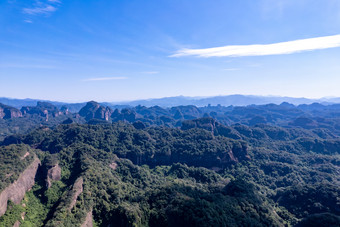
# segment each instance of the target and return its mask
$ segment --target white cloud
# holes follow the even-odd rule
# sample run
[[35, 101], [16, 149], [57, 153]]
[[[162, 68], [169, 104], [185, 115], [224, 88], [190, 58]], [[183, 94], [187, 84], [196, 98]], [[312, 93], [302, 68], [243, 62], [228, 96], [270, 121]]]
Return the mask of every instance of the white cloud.
[[82, 81], [102, 81], [117, 80], [123, 80], [128, 78], [126, 77], [102, 77], [98, 78], [89, 78]]
[[32, 15], [41, 14], [47, 14], [53, 12], [57, 10], [57, 8], [51, 5], [44, 5], [44, 6], [32, 8], [24, 8], [23, 11], [24, 13]]
[[239, 68], [227, 68], [223, 70], [227, 71], [237, 71], [241, 69]]
[[45, 0], [43, 1], [39, 0], [35, 0], [35, 2], [32, 7], [27, 8], [23, 8], [23, 13], [30, 15], [49, 14], [54, 12], [59, 8], [57, 7], [61, 4], [61, 0]]
[[178, 51], [169, 57], [195, 56], [202, 57], [231, 57], [254, 56], [277, 55], [298, 53], [301, 52], [316, 50], [331, 48], [340, 47], [340, 35], [334, 35], [332, 36], [328, 36], [313, 38], [296, 40], [292, 41], [269, 44], [242, 45], [235, 45], [201, 49], [183, 49]]

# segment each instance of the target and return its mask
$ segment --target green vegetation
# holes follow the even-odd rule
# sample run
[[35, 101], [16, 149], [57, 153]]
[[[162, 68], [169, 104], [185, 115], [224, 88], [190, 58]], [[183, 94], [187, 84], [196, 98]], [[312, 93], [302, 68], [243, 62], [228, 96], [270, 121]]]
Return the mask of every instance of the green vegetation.
[[21, 224], [21, 226], [43, 226], [43, 221], [46, 219], [48, 210], [46, 206], [42, 204], [40, 200], [36, 195], [39, 190], [40, 190], [41, 186], [36, 184], [31, 191], [27, 192], [24, 198], [20, 204], [16, 205], [10, 201], [8, 204], [8, 209], [6, 213], [0, 218], [0, 226], [3, 227], [13, 226], [16, 221], [19, 221]]
[[21, 144], [17, 145], [1, 146], [0, 149], [0, 181], [0, 192], [11, 183], [13, 183], [25, 169], [33, 160], [35, 155], [33, 149], [26, 145]]
[[[340, 218], [340, 140], [337, 136], [337, 131], [324, 128], [315, 128], [310, 120], [298, 119], [294, 124], [309, 126], [281, 127], [277, 125], [263, 124], [264, 118], [252, 117], [251, 124], [224, 125], [209, 117], [181, 121], [181, 128], [159, 126], [149, 127], [143, 121], [128, 123], [120, 122], [112, 123], [98, 119], [88, 121], [94, 124], [63, 124], [51, 127], [40, 127], [25, 135], [13, 135], [5, 139], [0, 147], [0, 166], [4, 171], [0, 173], [2, 189], [12, 183], [37, 155], [42, 163], [36, 175], [36, 183], [18, 206], [10, 202], [6, 214], [0, 218], [0, 226], [11, 226], [18, 220], [25, 226], [80, 226], [90, 213], [96, 226], [181, 226], [312, 226], [321, 221], [329, 226], [338, 226]], [[52, 180], [51, 187], [47, 187], [47, 175], [57, 164], [61, 169], [61, 180]], [[171, 109], [176, 115], [201, 114], [198, 110], [192, 107]], [[146, 109], [135, 107], [140, 111], [167, 114], [160, 108]], [[244, 109], [231, 108], [235, 115], [243, 116]], [[250, 108], [246, 111], [257, 113], [264, 107]], [[274, 106], [267, 106], [267, 111], [275, 112]], [[121, 111], [120, 114], [131, 115], [130, 111]], [[171, 119], [161, 118], [171, 124], [175, 123]], [[22, 159], [28, 151], [30, 155]], [[281, 116], [281, 107], [277, 113]], [[291, 117], [297, 115], [290, 113]]]

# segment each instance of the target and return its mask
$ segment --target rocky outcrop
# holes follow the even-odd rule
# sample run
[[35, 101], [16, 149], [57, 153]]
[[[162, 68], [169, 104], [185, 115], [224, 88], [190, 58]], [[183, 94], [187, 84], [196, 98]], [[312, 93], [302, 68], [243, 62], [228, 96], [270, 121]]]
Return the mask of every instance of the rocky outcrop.
[[95, 112], [99, 109], [100, 105], [100, 104], [94, 101], [91, 101], [87, 103], [86, 106], [85, 106], [79, 111], [79, 115], [83, 117], [85, 117], [85, 118], [87, 121], [93, 119], [95, 115]]
[[22, 117], [22, 113], [17, 109], [13, 107], [5, 105], [0, 103], [0, 119], [8, 119]]
[[[65, 216], [67, 216], [72, 210], [75, 206], [79, 195], [83, 192], [83, 179], [82, 177], [78, 177], [73, 185], [71, 189], [64, 193], [61, 199], [52, 216], [46, 224], [45, 226], [64, 226], [63, 223]], [[79, 222], [77, 226], [81, 225], [81, 223]], [[86, 217], [86, 219], [90, 219], [90, 217]], [[91, 214], [91, 218], [92, 220], [92, 216]]]
[[136, 113], [137, 112], [131, 109], [125, 108], [120, 111], [122, 112], [120, 112], [117, 110], [115, 110], [111, 116], [112, 120], [115, 121], [120, 121], [135, 122], [137, 118], [141, 117], [140, 115]]
[[19, 222], [21, 221], [16, 221], [14, 225], [12, 226], [15, 227], [19, 227], [21, 223]]
[[109, 121], [109, 118], [113, 112], [111, 108], [102, 106], [98, 103], [94, 101], [91, 101], [87, 103], [85, 107], [84, 107], [79, 111], [79, 115], [83, 117], [88, 121], [92, 119], [97, 119]]
[[50, 116], [55, 117], [62, 115], [66, 113], [64, 110], [64, 112], [58, 109], [57, 107], [50, 103], [46, 102], [37, 102], [37, 106], [25, 106], [21, 108], [21, 111], [23, 115], [30, 114], [35, 114], [46, 118], [46, 120], [47, 122]]
[[70, 212], [75, 205], [78, 197], [83, 191], [83, 178], [81, 177], [79, 177], [75, 182], [72, 189], [71, 194], [71, 201], [68, 207], [68, 209]]
[[4, 189], [0, 194], [0, 216], [1, 216], [6, 212], [7, 208], [7, 204], [8, 200], [12, 200], [11, 201], [16, 204], [19, 204], [24, 197], [26, 191], [30, 190], [33, 185], [34, 185], [35, 181], [35, 177], [39, 164], [40, 166], [40, 161], [37, 157], [34, 160], [19, 177], [14, 183]]
[[100, 106], [95, 113], [94, 118], [108, 121], [110, 116], [111, 116], [112, 112], [112, 110], [108, 107], [106, 107]]
[[66, 115], [70, 113], [68, 107], [66, 106], [62, 106], [60, 109], [61, 112]]
[[57, 163], [56, 165], [49, 169], [48, 168], [46, 182], [47, 188], [50, 188], [52, 184], [53, 181], [59, 181], [61, 178], [61, 169], [59, 165]]
[[108, 166], [114, 170], [116, 169], [118, 165], [117, 164], [116, 162], [113, 162]]
[[92, 210], [87, 213], [85, 221], [82, 223], [81, 227], [93, 227], [93, 221], [92, 214]]

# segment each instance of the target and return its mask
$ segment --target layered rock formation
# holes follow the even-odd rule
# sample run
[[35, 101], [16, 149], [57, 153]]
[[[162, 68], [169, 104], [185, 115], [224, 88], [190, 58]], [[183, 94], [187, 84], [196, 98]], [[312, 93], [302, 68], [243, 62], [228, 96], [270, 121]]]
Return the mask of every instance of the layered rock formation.
[[49, 116], [56, 117], [67, 113], [67, 110], [64, 110], [64, 112], [58, 109], [57, 107], [50, 103], [46, 102], [37, 102], [37, 106], [25, 106], [21, 108], [22, 115], [23, 114], [35, 114], [44, 117], [46, 117], [46, 121], [48, 121]]
[[0, 194], [0, 216], [1, 216], [6, 212], [7, 208], [7, 204], [8, 200], [12, 200], [11, 201], [16, 204], [19, 204], [24, 197], [24, 196], [26, 192], [27, 191], [31, 189], [35, 182], [35, 178], [37, 171], [38, 168], [40, 164], [40, 160], [36, 157], [34, 160], [19, 177], [15, 182], [4, 189]]
[[84, 107], [79, 111], [79, 115], [83, 117], [88, 121], [92, 119], [97, 119], [109, 121], [109, 118], [113, 112], [111, 108], [102, 106], [98, 103], [94, 101], [90, 101], [92, 102], [88, 102], [85, 107]]
[[0, 119], [9, 119], [13, 118], [22, 117], [22, 113], [17, 109], [13, 107], [8, 106], [0, 103]]

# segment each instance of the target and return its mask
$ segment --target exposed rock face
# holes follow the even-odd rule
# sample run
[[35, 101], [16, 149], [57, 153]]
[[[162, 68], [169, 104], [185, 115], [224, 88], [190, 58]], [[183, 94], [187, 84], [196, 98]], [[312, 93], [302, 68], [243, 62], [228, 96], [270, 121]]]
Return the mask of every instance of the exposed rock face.
[[22, 160], [26, 158], [28, 155], [29, 157], [29, 154], [31, 153], [27, 152], [23, 155], [25, 156], [23, 156], [19, 159]]
[[8, 108], [10, 109], [5, 109], [5, 117], [4, 117], [5, 119], [10, 118], [15, 118], [22, 117], [22, 114], [18, 109], [14, 108]]
[[19, 227], [21, 223], [19, 222], [21, 221], [16, 221], [14, 225], [12, 226], [15, 227]]
[[17, 109], [13, 107], [8, 106], [0, 103], [0, 119], [6, 119], [22, 117], [22, 113]]
[[66, 115], [70, 113], [68, 107], [64, 106], [63, 105], [60, 109], [61, 112]]
[[28, 167], [19, 177], [15, 182], [3, 190], [0, 194], [0, 216], [1, 216], [6, 212], [7, 208], [7, 204], [8, 200], [12, 200], [11, 201], [16, 204], [19, 204], [24, 197], [25, 193], [34, 185], [35, 181], [34, 182], [35, 177], [39, 164], [40, 166], [40, 161], [37, 157]]
[[135, 122], [137, 117], [138, 117], [137, 113], [134, 110], [126, 108], [124, 109], [120, 112], [117, 110], [115, 110], [111, 116], [111, 117], [113, 120], [114, 121], [122, 121]]
[[83, 178], [81, 177], [79, 177], [75, 182], [72, 189], [71, 194], [72, 192], [72, 199], [70, 205], [69, 204], [68, 209], [70, 212], [76, 203], [78, 197], [83, 191]]
[[5, 115], [4, 108], [1, 108], [0, 106], [0, 117], [1, 119], [4, 118]]
[[51, 168], [47, 171], [47, 176], [46, 180], [47, 188], [50, 188], [52, 184], [53, 181], [59, 181], [61, 178], [61, 169], [59, 165], [57, 164]]
[[79, 115], [83, 117], [88, 121], [95, 118], [95, 119], [99, 119], [108, 121], [112, 113], [113, 112], [111, 108], [102, 106], [98, 103], [94, 101], [90, 101], [92, 102], [88, 102], [85, 107], [84, 107], [79, 111]]
[[84, 223], [82, 223], [81, 227], [93, 227], [93, 221], [92, 214], [92, 210], [89, 212], [88, 212], [85, 220]]
[[108, 166], [114, 170], [116, 169], [118, 165], [116, 164], [118, 163], [114, 162], [112, 163]]
[[110, 116], [111, 116], [112, 112], [112, 110], [108, 107], [104, 108], [106, 107], [100, 106], [95, 113], [94, 118], [99, 119], [105, 120], [108, 121]]
[[25, 106], [21, 108], [22, 115], [23, 114], [36, 114], [38, 115], [46, 118], [46, 121], [48, 121], [49, 116], [55, 117], [65, 114], [52, 104], [47, 102], [37, 102], [37, 106], [33, 107], [34, 106]]
[[91, 101], [87, 103], [85, 107], [84, 107], [79, 111], [79, 115], [83, 117], [85, 117], [85, 118], [87, 121], [94, 118], [95, 114], [95, 112], [99, 109], [100, 105], [99, 103], [92, 101]]

